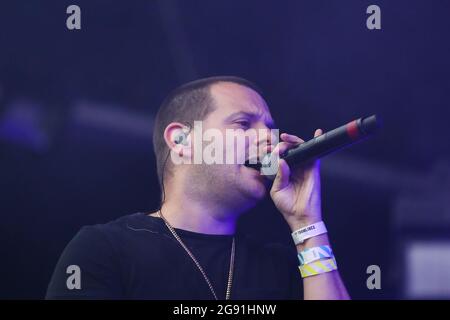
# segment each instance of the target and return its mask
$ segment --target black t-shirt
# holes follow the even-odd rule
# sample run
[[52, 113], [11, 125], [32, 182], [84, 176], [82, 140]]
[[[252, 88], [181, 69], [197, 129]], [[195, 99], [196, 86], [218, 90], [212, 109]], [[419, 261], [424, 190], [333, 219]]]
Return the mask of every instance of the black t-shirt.
[[[141, 213], [135, 213], [105, 224], [83, 227], [66, 247], [58, 262], [47, 291], [46, 299], [174, 299], [199, 300], [214, 298], [204, 278], [194, 263], [170, 232], [162, 219]], [[302, 284], [298, 269], [295, 249], [279, 244], [263, 245], [238, 232], [235, 236], [235, 265], [230, 299], [301, 299]], [[230, 260], [232, 239], [232, 235], [209, 235], [178, 229], [175, 230], [200, 263], [211, 282], [219, 299], [224, 299], [226, 290]], [[74, 269], [68, 267], [74, 265], [79, 267], [79, 289], [68, 284], [73, 282]]]

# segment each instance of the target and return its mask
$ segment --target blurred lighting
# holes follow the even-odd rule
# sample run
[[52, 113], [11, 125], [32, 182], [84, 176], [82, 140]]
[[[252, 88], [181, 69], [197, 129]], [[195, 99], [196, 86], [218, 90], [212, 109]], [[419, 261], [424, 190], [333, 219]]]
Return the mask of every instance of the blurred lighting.
[[44, 122], [45, 124], [42, 106], [28, 100], [22, 99], [14, 101], [5, 107], [5, 111], [0, 120], [0, 139], [7, 142], [24, 146], [38, 152], [46, 151], [49, 147], [50, 143], [48, 134], [45, 129]]
[[125, 134], [151, 139], [153, 130], [153, 117], [148, 114], [133, 113], [128, 110], [116, 106], [96, 104], [96, 103], [83, 101], [85, 102], [78, 102], [73, 109], [73, 111], [71, 119], [75, 125], [85, 126], [110, 130]]
[[450, 238], [449, 241], [442, 241], [438, 242], [428, 241], [413, 241], [406, 246], [405, 255], [405, 270], [406, 274], [405, 281], [405, 293], [406, 297], [415, 299], [422, 298], [429, 298], [450, 299]]

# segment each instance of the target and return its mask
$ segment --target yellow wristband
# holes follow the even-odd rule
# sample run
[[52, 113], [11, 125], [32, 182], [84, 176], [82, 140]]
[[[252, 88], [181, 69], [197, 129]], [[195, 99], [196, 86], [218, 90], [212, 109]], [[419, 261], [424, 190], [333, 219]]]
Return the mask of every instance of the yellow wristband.
[[299, 266], [299, 269], [301, 273], [302, 278], [303, 278], [329, 272], [336, 270], [337, 270], [336, 260], [334, 258], [330, 258], [330, 259], [323, 260], [319, 260], [311, 263]]

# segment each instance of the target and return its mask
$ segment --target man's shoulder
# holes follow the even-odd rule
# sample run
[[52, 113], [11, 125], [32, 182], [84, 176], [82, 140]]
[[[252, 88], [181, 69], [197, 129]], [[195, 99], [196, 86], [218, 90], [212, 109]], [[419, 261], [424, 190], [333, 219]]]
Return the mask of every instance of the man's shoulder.
[[122, 231], [126, 229], [131, 226], [138, 224], [142, 224], [143, 216], [144, 218], [144, 213], [140, 212], [136, 212], [138, 213], [134, 213], [120, 216], [120, 217], [110, 220], [106, 222], [83, 226], [84, 229], [88, 229], [97, 230], [103, 232], [113, 232]]
[[144, 212], [135, 213], [124, 215], [112, 220], [102, 223], [82, 226], [76, 237], [80, 238], [98, 239], [100, 238], [113, 245], [118, 242], [123, 243], [136, 238], [136, 235], [143, 235], [147, 236], [161, 233], [159, 225], [152, 219], [146, 216]]
[[[126, 240], [126, 226], [131, 224], [137, 219], [137, 214], [130, 214], [102, 224], [96, 224], [83, 226], [65, 247], [59, 259], [48, 288], [46, 297], [50, 299], [85, 299], [101, 297], [109, 298], [116, 298], [122, 296], [121, 278], [124, 266], [127, 262], [123, 258], [123, 253], [125, 248], [130, 247], [131, 242]], [[68, 289], [66, 283], [68, 275], [67, 271], [69, 267], [75, 267], [81, 275], [83, 291], [74, 290]]]

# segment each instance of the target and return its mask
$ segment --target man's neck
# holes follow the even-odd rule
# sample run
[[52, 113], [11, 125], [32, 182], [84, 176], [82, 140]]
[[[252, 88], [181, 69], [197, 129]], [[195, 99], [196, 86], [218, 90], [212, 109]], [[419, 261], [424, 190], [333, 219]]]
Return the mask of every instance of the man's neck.
[[227, 235], [231, 235], [235, 233], [236, 223], [237, 218], [236, 214], [227, 211], [220, 207], [210, 203], [202, 203], [190, 200], [183, 201], [167, 199], [160, 210], [165, 219], [170, 223], [172, 227], [189, 231], [206, 234]]

